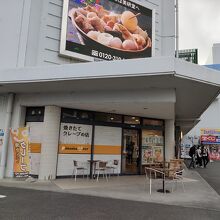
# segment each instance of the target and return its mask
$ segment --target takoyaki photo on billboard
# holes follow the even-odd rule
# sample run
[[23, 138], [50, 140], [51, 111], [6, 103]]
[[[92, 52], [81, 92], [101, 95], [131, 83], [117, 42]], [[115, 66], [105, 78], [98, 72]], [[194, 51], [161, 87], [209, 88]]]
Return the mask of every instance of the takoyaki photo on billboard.
[[108, 60], [117, 60], [135, 58], [152, 57], [152, 22], [153, 14], [152, 10], [130, 1], [120, 0], [64, 0], [62, 31], [61, 46], [61, 55], [64, 50], [64, 55], [72, 55], [76, 58], [84, 60], [94, 60], [94, 58]]

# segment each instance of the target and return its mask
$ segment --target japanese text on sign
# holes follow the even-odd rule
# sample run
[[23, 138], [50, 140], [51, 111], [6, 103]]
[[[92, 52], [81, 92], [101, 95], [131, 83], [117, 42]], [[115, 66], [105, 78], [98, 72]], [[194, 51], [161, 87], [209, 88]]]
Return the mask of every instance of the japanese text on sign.
[[76, 136], [89, 137], [89, 133], [87, 132], [83, 132], [81, 128], [81, 126], [64, 125], [63, 130], [63, 136]]

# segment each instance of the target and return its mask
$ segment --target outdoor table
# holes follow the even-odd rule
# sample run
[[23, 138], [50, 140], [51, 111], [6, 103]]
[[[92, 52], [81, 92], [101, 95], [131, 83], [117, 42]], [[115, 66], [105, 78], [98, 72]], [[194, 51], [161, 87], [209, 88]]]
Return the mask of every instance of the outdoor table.
[[168, 175], [170, 171], [174, 171], [174, 169], [172, 169], [164, 167], [165, 168], [155, 168], [155, 170], [156, 170], [161, 173], [162, 173], [162, 178], [163, 182], [162, 189], [158, 189], [157, 192], [167, 193], [171, 193], [170, 192], [169, 190], [165, 190], [165, 178], [168, 171]]
[[99, 160], [87, 160], [90, 164], [90, 176], [91, 180], [93, 177], [95, 180], [95, 170], [97, 162], [101, 161]]

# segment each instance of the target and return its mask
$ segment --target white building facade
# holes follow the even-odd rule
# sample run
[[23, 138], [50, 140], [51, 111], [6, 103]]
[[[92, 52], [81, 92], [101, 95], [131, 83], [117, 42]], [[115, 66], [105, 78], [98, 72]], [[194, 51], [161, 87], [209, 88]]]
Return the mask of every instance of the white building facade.
[[[190, 145], [191, 147], [194, 143], [196, 145], [200, 144], [204, 144], [208, 146], [210, 150], [210, 156], [212, 160], [220, 160], [220, 143], [219, 139], [220, 123], [219, 115], [220, 109], [220, 96], [218, 96], [201, 116], [200, 121], [199, 119], [198, 124], [184, 136], [182, 143], [184, 149], [186, 146], [186, 151], [188, 152]], [[213, 44], [213, 45], [210, 57], [211, 59], [212, 60], [209, 59], [207, 67], [220, 71], [220, 44], [218, 43]], [[188, 157], [188, 153], [185, 153], [185, 148], [183, 151], [184, 153], [185, 154], [181, 156], [185, 156]], [[217, 73], [220, 74], [220, 72]]]
[[113, 61], [83, 62], [76, 57], [63, 56], [60, 51], [63, 6], [66, 1], [58, 0], [26, 0], [16, 1], [8, 0], [0, 9], [0, 18], [3, 31], [0, 37], [0, 76], [0, 129], [4, 129], [5, 133], [1, 153], [1, 177], [13, 177], [13, 148], [8, 130], [26, 126], [30, 127], [31, 157], [31, 175], [37, 175], [39, 179], [45, 179], [71, 175], [73, 170], [73, 160], [81, 161], [96, 160], [119, 160], [120, 165], [117, 172], [121, 174], [141, 174], [145, 164], [154, 161], [175, 158], [175, 144], [180, 131], [186, 132], [196, 124], [198, 119], [208, 106], [219, 94], [220, 79], [215, 71], [175, 59], [175, 0], [130, 1], [133, 3], [144, 6], [152, 11], [152, 41], [151, 56], [146, 58], [138, 58]]

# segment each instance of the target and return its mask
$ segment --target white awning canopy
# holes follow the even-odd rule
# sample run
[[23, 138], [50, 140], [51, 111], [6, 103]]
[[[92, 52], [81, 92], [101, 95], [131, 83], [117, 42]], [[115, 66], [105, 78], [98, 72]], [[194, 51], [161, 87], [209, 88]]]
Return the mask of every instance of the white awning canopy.
[[[98, 95], [111, 93], [111, 98], [105, 109], [112, 104], [112, 99], [117, 98], [118, 93], [122, 97], [132, 93], [131, 99], [126, 103], [119, 103], [114, 112], [119, 113], [128, 109], [141, 93], [142, 102], [137, 103], [138, 112], [133, 107], [125, 114], [140, 114], [143, 116], [153, 117], [153, 112], [157, 112], [158, 117], [165, 119], [169, 117], [169, 114], [162, 114], [164, 111], [173, 111], [170, 107], [174, 102], [174, 107], [176, 124], [180, 126], [185, 133], [190, 130], [198, 121], [201, 115], [219, 94], [220, 78], [219, 72], [208, 68], [169, 57], [157, 57], [150, 58], [115, 61], [109, 61], [82, 63], [54, 66], [31, 67], [0, 70], [0, 94], [10, 92], [23, 94], [32, 93], [48, 93], [60, 95], [71, 94], [81, 94], [92, 93]], [[152, 102], [151, 109], [145, 110], [149, 107], [144, 107], [144, 102], [149, 105], [150, 100], [144, 100], [145, 92], [154, 94], [157, 101]], [[91, 110], [103, 111], [104, 109], [99, 107], [99, 103], [94, 100]], [[175, 97], [171, 100], [167, 100], [169, 91], [175, 91]], [[76, 107], [86, 108], [85, 102]], [[164, 96], [164, 103], [161, 94], [168, 94]], [[67, 105], [63, 107], [72, 107]], [[170, 103], [169, 107], [166, 103]], [[158, 115], [159, 110], [161, 115]]]

